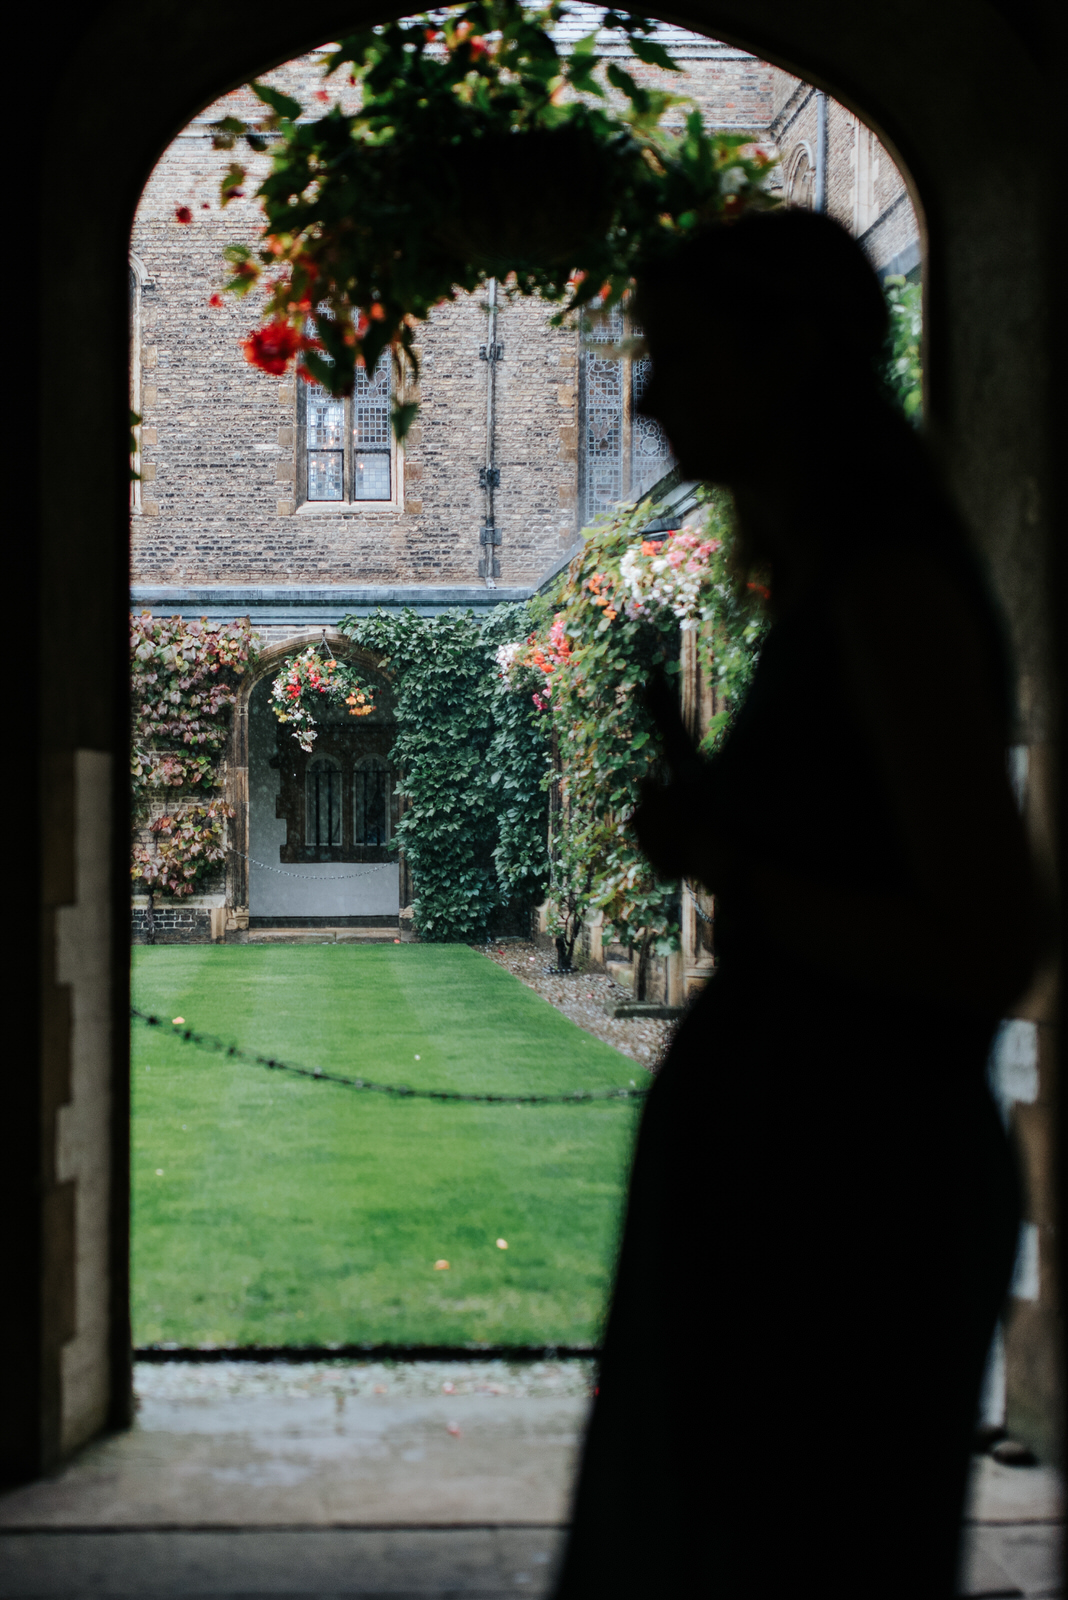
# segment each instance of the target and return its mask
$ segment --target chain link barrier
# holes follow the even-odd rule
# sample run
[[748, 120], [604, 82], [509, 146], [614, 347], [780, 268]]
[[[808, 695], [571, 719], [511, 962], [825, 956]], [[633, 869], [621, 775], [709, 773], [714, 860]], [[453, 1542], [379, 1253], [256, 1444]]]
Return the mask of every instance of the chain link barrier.
[[642, 1100], [649, 1094], [649, 1089], [636, 1087], [599, 1090], [580, 1090], [554, 1095], [479, 1093], [415, 1088], [405, 1085], [384, 1084], [360, 1078], [350, 1078], [327, 1072], [323, 1069], [298, 1066], [275, 1057], [245, 1050], [218, 1037], [181, 1024], [168, 1023], [165, 1019], [130, 1006], [130, 1018], [153, 1028], [161, 1029], [175, 1038], [216, 1054], [299, 1076], [396, 1098], [493, 1105], [563, 1105], [620, 1100]]
[[[296, 876], [315, 883], [338, 881], [349, 881], [367, 876], [377, 871], [397, 866], [397, 862], [387, 862], [368, 865], [361, 871], [335, 875], [308, 874], [303, 871], [283, 868], [261, 862], [232, 846], [228, 846], [229, 853], [243, 858], [247, 863], [283, 876]], [[318, 864], [308, 862], [309, 866]]]

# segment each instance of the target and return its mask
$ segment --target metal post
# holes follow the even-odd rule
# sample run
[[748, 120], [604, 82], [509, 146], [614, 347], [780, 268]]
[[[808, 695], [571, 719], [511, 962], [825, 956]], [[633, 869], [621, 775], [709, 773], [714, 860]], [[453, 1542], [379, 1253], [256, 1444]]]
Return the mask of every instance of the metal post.
[[495, 376], [499, 350], [497, 342], [497, 278], [491, 278], [488, 283], [488, 339], [484, 351], [487, 367], [487, 397], [485, 466], [480, 476], [485, 494], [485, 508], [484, 523], [481, 535], [482, 556], [479, 562], [479, 575], [485, 578], [486, 588], [496, 588], [495, 578], [500, 572], [497, 558], [498, 538], [495, 523], [494, 492], [500, 477], [495, 465]]
[[828, 97], [824, 90], [816, 90], [817, 118], [817, 153], [813, 208], [818, 214], [827, 210], [827, 176], [829, 153], [828, 129], [829, 125], [828, 108]]

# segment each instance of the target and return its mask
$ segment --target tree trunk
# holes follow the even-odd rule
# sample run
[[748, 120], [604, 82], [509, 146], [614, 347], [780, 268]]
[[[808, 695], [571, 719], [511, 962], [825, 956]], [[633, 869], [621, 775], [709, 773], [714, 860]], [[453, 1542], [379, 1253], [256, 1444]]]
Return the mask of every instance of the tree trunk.
[[156, 941], [156, 934], [154, 914], [154, 891], [150, 889], [148, 895], [148, 903], [145, 920], [145, 934], [147, 943], [154, 945]]

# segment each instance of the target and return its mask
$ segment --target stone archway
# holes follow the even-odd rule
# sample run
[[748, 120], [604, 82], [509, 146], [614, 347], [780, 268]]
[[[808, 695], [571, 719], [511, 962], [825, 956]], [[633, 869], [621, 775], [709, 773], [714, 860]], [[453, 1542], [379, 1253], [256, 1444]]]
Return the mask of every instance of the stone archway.
[[[150, 9], [90, 2], [56, 18], [65, 46], [54, 74], [13, 74], [20, 119], [41, 132], [19, 196], [23, 235], [33, 266], [22, 280], [23, 320], [36, 334], [12, 424], [11, 521], [24, 532], [11, 549], [15, 659], [34, 664], [23, 715], [37, 742], [25, 762], [30, 844], [12, 853], [10, 895], [27, 914], [8, 965], [21, 1044], [5, 1107], [0, 1164], [8, 1188], [7, 1303], [3, 1329], [3, 1478], [12, 1482], [43, 1472], [103, 1426], [125, 1426], [131, 1414], [128, 1272], [127, 862], [125, 817], [113, 800], [123, 780], [128, 721], [125, 685], [128, 385], [126, 259], [132, 210], [158, 154], [200, 108], [255, 74], [363, 23], [403, 13], [406, 5], [331, 0], [311, 13], [268, 0], [249, 18], [228, 0], [198, 0]], [[1067, 714], [1062, 521], [1068, 498], [1063, 440], [1067, 396], [1052, 380], [1068, 337], [1068, 311], [1056, 283], [1066, 217], [1048, 198], [1057, 192], [1056, 74], [1065, 42], [1065, 10], [1049, 0], [1011, 11], [986, 1], [929, 0], [893, 17], [847, 0], [681, 0], [653, 13], [751, 50], [820, 86], [865, 117], [913, 180], [928, 232], [928, 415], [954, 491], [978, 530], [1019, 650], [1027, 689], [1020, 733], [1037, 766], [1051, 773]], [[27, 11], [8, 21], [9, 58], [36, 59], [38, 19]], [[68, 418], [61, 471], [55, 470], [57, 373]], [[1053, 1137], [1052, 1112], [1038, 1101], [1031, 1136], [1046, 1150]], [[71, 1358], [74, 1330], [91, 1326], [101, 1332], [85, 1362]], [[80, 1219], [87, 1204], [104, 1220], [88, 1251]], [[1006, 124], [1028, 128], [1027, 159], [1004, 133]], [[92, 184], [71, 152], [94, 151]], [[1051, 808], [1047, 823], [1052, 850], [1060, 825]], [[60, 1126], [81, 1142], [60, 1148]]]
[[[370, 653], [355, 646], [346, 636], [334, 628], [302, 629], [282, 641], [269, 644], [260, 653], [254, 670], [242, 681], [234, 708], [226, 772], [226, 798], [235, 811], [231, 820], [226, 889], [227, 932], [240, 934], [250, 928], [250, 917], [256, 918], [254, 878], [256, 866], [261, 869], [259, 876], [274, 867], [274, 863], [252, 862], [255, 798], [249, 772], [255, 761], [251, 721], [253, 696], [289, 656], [322, 639], [340, 656], [377, 674], [380, 662]], [[407, 872], [401, 852], [397, 874], [397, 913], [406, 902]], [[354, 907], [333, 912], [333, 921], [341, 920], [341, 925], [353, 923], [364, 914]], [[318, 920], [319, 912], [308, 908], [294, 909], [292, 915], [300, 919]], [[371, 740], [377, 753], [387, 754], [390, 739]], [[392, 913], [367, 910], [367, 919], [388, 918]], [[278, 868], [289, 875], [300, 870], [291, 863]], [[285, 910], [277, 914], [288, 921]], [[381, 850], [371, 852], [377, 860]], [[362, 859], [366, 851], [355, 852]]]

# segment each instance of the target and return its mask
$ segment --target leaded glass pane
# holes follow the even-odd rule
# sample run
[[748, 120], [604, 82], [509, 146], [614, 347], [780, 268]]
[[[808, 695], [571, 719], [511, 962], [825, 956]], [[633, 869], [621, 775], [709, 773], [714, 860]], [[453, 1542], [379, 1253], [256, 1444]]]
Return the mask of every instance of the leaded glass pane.
[[344, 446], [344, 401], [332, 396], [319, 385], [311, 385], [309, 389], [307, 401], [308, 448], [315, 450], [342, 450]]
[[316, 849], [339, 846], [341, 842], [341, 773], [339, 765], [329, 758], [316, 758], [307, 769], [306, 788], [305, 847]]
[[588, 331], [588, 346], [584, 355], [585, 397], [585, 490], [584, 521], [589, 522], [612, 509], [623, 498], [623, 432], [624, 364], [621, 359], [596, 353], [595, 344], [615, 344], [623, 335], [623, 318], [618, 306], [605, 318], [597, 321]]
[[353, 500], [387, 500], [391, 498], [391, 384], [392, 368], [391, 351], [383, 351], [372, 374], [358, 368], [353, 396]]
[[308, 478], [308, 500], [340, 501], [344, 496], [343, 464], [345, 417], [345, 401], [332, 396], [319, 384], [308, 385], [306, 418]]
[[359, 764], [354, 773], [354, 844], [358, 846], [384, 846], [389, 840], [389, 814], [390, 776], [388, 767], [380, 761], [374, 760]]
[[357, 454], [354, 458], [353, 500], [389, 500], [391, 493], [390, 453], [384, 452], [372, 454]]
[[341, 501], [343, 497], [343, 451], [332, 452], [308, 451], [308, 501]]

